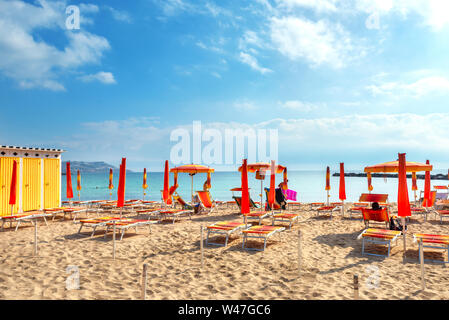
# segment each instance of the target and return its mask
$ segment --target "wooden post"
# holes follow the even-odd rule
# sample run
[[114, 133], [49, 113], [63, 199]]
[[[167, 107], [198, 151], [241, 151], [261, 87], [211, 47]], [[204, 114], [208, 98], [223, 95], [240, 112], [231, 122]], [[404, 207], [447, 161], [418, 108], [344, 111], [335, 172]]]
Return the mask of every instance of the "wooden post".
[[425, 285], [424, 262], [423, 242], [420, 238], [419, 247], [420, 262], [421, 266], [421, 278], [422, 290], [425, 290]]
[[298, 270], [300, 273], [301, 269], [302, 256], [301, 247], [301, 232], [302, 231], [298, 230]]
[[200, 233], [201, 237], [200, 242], [201, 258], [201, 268], [203, 268], [204, 264], [204, 257], [203, 240], [203, 225], [201, 225], [200, 228]]
[[115, 244], [116, 236], [116, 222], [114, 219], [113, 224], [113, 258], [115, 261], [116, 251], [116, 242]]
[[147, 276], [148, 264], [145, 263], [143, 266], [142, 278], [141, 291], [141, 298], [142, 300], [146, 300], [146, 296], [147, 280]]
[[38, 249], [38, 241], [37, 224], [37, 220], [35, 219], [34, 223], [35, 227], [34, 244], [34, 255], [37, 255]]
[[354, 299], [357, 300], [359, 299], [359, 281], [358, 276], [356, 273], [353, 278], [354, 295]]

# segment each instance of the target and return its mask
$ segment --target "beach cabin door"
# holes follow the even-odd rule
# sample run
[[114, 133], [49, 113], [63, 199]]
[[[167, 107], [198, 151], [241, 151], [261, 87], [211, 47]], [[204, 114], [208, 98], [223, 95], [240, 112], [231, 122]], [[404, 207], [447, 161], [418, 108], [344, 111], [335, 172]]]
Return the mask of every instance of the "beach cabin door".
[[61, 173], [60, 168], [60, 159], [44, 159], [44, 208], [54, 208], [60, 206], [60, 192], [61, 194], [60, 185], [60, 177]]
[[41, 159], [33, 158], [23, 158], [23, 171], [22, 178], [23, 176], [22, 189], [22, 196], [23, 198], [22, 203], [24, 212], [33, 210], [37, 210], [41, 209]]

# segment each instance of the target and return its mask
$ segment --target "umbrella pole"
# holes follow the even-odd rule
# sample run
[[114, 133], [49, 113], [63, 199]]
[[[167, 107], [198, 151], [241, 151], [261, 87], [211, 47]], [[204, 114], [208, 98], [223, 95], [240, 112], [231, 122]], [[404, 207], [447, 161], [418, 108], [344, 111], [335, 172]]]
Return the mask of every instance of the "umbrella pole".
[[405, 217], [400, 218], [402, 219], [403, 231], [402, 229], [403, 237], [403, 245], [404, 255], [404, 259], [406, 256], [406, 222]]
[[191, 177], [191, 201], [193, 204], [193, 174]]
[[328, 207], [329, 205], [329, 199], [330, 195], [329, 194], [329, 190], [327, 190], [327, 201], [326, 202]]
[[260, 200], [261, 198], [260, 204], [262, 210], [264, 208], [263, 201], [263, 180], [261, 180], [261, 189]]

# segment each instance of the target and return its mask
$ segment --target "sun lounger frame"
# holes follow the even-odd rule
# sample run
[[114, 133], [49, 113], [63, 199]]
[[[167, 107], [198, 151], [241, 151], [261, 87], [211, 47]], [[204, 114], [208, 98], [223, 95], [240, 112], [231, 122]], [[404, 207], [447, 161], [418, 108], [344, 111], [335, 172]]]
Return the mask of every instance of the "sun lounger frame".
[[[243, 216], [244, 221], [246, 217], [247, 220], [258, 220], [258, 224], [261, 225], [262, 220], [273, 215], [273, 212], [271, 211], [262, 211], [258, 212], [251, 212], [248, 214], [242, 214]], [[259, 215], [253, 215], [251, 214], [256, 214], [254, 213], [262, 213]]]
[[46, 218], [47, 217], [51, 216], [51, 214], [45, 213], [36, 213], [38, 214], [33, 214], [17, 217], [18, 216], [13, 216], [13, 218], [6, 216], [0, 217], [2, 221], [1, 230], [4, 231], [4, 226], [5, 222], [10, 222], [10, 226], [12, 226], [13, 221], [17, 222], [15, 229], [16, 232], [22, 222], [28, 222], [32, 224], [36, 223], [35, 219], [41, 218], [45, 219], [44, 220], [47, 227], [48, 225]]
[[[424, 255], [424, 248], [426, 248], [439, 249], [447, 252], [447, 260], [445, 261], [438, 260], [432, 259], [423, 259], [424, 262], [427, 261], [438, 263], [448, 264], [449, 262], [449, 243], [429, 242], [430, 243], [435, 243], [433, 244], [435, 245], [425, 245], [426, 241], [422, 237], [418, 237], [417, 234], [413, 234], [414, 242], [418, 242], [419, 247], [423, 246], [422, 247], [422, 250], [419, 250], [419, 261], [421, 261], [421, 251]], [[435, 244], [440, 244], [442, 246], [436, 246]]]
[[[396, 233], [396, 234], [393, 238], [389, 238], [385, 237], [385, 238], [374, 237], [367, 235], [368, 236], [364, 236], [362, 235], [366, 234], [369, 229], [365, 229], [359, 236], [358, 238], [362, 238], [362, 255], [368, 255], [384, 257], [389, 257], [391, 252], [391, 247], [392, 243], [395, 244], [397, 243], [397, 240], [402, 233], [403, 232]], [[387, 245], [388, 250], [386, 255], [365, 252], [365, 243], [370, 243]], [[378, 229], [381, 230], [385, 230], [383, 229]]]
[[[245, 233], [245, 230], [248, 230], [252, 228], [250, 226], [248, 229], [242, 230], [243, 238], [242, 244], [242, 248], [245, 250], [256, 251], [264, 251], [266, 248], [267, 239], [278, 232], [281, 240], [281, 234], [285, 229], [285, 227], [278, 227], [272, 231], [268, 233]], [[263, 249], [253, 248], [249, 247], [245, 247], [245, 243], [247, 242], [248, 238], [262, 239], [264, 240], [264, 244]]]
[[193, 212], [193, 210], [182, 210], [178, 212], [174, 212], [168, 213], [166, 212], [171, 210], [161, 210], [159, 211], [160, 221], [164, 220], [164, 218], [171, 217], [174, 225], [176, 218], [182, 215], [187, 214], [189, 215], [189, 219], [191, 220], [191, 216]]
[[[289, 231], [296, 220], [297, 221], [299, 218], [299, 214], [293, 214], [295, 215], [291, 218], [286, 217], [285, 215], [293, 215], [291, 214], [279, 213], [281, 214], [273, 214], [272, 217], [273, 218], [272, 223], [273, 227], [276, 221], [284, 222], [285, 221], [289, 221]], [[279, 218], [281, 219], [276, 219]]]
[[[122, 225], [116, 224], [115, 228], [120, 231], [121, 235], [119, 240], [122, 240], [125, 233], [128, 229], [135, 228], [137, 234], [137, 231], [138, 227], [148, 225], [149, 227], [149, 232], [151, 235], [151, 225], [154, 224], [159, 223], [159, 221], [145, 220], [143, 221], [137, 221], [133, 223], [128, 223], [124, 225]], [[113, 229], [113, 221], [109, 221], [105, 223], [106, 227], [104, 238], [106, 238], [108, 233], [108, 231], [112, 231]], [[120, 223], [120, 220], [117, 220], [117, 223]]]

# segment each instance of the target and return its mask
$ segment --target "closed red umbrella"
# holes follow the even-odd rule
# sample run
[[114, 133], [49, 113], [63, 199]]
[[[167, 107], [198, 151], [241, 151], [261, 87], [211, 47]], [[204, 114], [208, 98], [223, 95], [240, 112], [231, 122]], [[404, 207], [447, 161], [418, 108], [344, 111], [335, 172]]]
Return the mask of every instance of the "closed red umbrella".
[[416, 172], [412, 172], [412, 191], [414, 191], [414, 198], [416, 204], [416, 191], [418, 190], [417, 183], [417, 179]]
[[66, 182], [67, 180], [66, 187], [66, 196], [69, 200], [73, 198], [73, 194], [72, 183], [70, 166], [70, 162], [67, 162], [66, 165]]
[[275, 175], [276, 167], [275, 162], [273, 159], [271, 162], [271, 172], [270, 181], [269, 200], [268, 198], [269, 205], [271, 208], [272, 211], [274, 207], [275, 197]]
[[371, 173], [367, 173], [367, 178], [368, 188], [369, 194], [373, 189], [372, 182], [372, 178]]
[[398, 172], [398, 198], [397, 202], [398, 210], [398, 216], [402, 217], [403, 232], [404, 240], [404, 255], [406, 251], [406, 229], [405, 231], [406, 226], [405, 217], [411, 216], [411, 212], [409, 200], [407, 184], [406, 175], [406, 154], [401, 152], [398, 156], [399, 165]]
[[145, 200], [146, 190], [148, 188], [147, 181], [147, 172], [146, 168], [144, 168], [143, 177], [143, 186], [142, 184], [143, 192], [143, 200]]
[[[431, 205], [431, 182], [430, 171], [426, 171], [425, 174], [424, 196], [423, 206], [426, 207], [430, 207]], [[429, 165], [429, 160], [426, 160], [426, 164]]]
[[163, 200], [165, 204], [169, 205], [171, 204], [171, 200], [169, 196], [169, 164], [168, 160], [165, 161], [164, 178], [163, 199]]
[[250, 212], [249, 199], [248, 178], [247, 159], [243, 159], [243, 167], [241, 173], [241, 181], [242, 195], [241, 212], [242, 214], [246, 214]]
[[330, 170], [329, 166], [327, 166], [326, 171], [326, 184], [325, 189], [327, 192], [327, 205], [329, 205], [329, 196], [330, 198], [329, 191], [331, 190], [330, 181]]
[[108, 188], [110, 191], [110, 200], [112, 200], [112, 189], [114, 188], [113, 181], [113, 172], [112, 168], [110, 168], [109, 175], [109, 184]]
[[13, 208], [16, 203], [17, 193], [17, 162], [14, 160], [13, 159], [12, 175], [10, 187], [10, 196], [9, 203], [11, 206], [11, 215], [13, 215]]
[[122, 162], [120, 166], [119, 184], [118, 189], [117, 207], [118, 207], [124, 208], [125, 196], [126, 174], [126, 158], [122, 158]]
[[340, 174], [339, 193], [339, 198], [342, 202], [342, 206], [341, 210], [343, 215], [344, 215], [344, 200], [346, 200], [345, 182], [344, 171], [344, 163], [340, 163]]
[[78, 197], [80, 201], [80, 192], [82, 188], [81, 185], [81, 177], [80, 172], [81, 171], [77, 170], [77, 185]]

